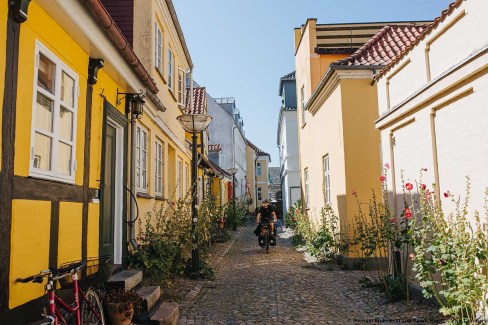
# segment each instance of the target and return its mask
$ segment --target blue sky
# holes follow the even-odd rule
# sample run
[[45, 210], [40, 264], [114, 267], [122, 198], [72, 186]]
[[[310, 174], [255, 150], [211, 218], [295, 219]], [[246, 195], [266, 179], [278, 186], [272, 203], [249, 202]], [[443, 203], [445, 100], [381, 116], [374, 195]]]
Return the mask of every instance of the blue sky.
[[281, 102], [278, 91], [280, 77], [294, 70], [294, 50], [293, 29], [304, 23], [307, 18], [317, 18], [318, 24], [362, 22], [410, 21], [431, 20], [438, 16], [453, 0], [173, 0], [194, 65], [194, 78], [200, 85], [205, 86], [212, 97], [235, 97], [237, 105], [244, 119], [246, 137], [263, 150], [272, 155], [272, 166], [278, 166], [279, 160], [276, 142], [277, 119]]

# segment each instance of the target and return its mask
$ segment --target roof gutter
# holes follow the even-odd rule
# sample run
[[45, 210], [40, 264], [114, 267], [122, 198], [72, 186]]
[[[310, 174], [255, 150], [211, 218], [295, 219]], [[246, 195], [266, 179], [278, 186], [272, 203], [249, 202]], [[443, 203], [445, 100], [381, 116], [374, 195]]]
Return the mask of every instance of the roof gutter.
[[165, 111], [166, 109], [159, 99], [155, 95], [159, 91], [154, 81], [150, 76], [129, 44], [100, 0], [82, 0], [86, 5], [93, 16], [106, 33], [111, 40], [114, 46], [116, 46], [122, 56], [131, 67], [147, 88], [147, 95], [160, 111]]

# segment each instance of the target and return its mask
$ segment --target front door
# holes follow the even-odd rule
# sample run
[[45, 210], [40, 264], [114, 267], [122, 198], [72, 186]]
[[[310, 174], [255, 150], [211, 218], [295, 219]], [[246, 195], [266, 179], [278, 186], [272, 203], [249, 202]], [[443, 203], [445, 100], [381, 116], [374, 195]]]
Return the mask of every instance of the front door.
[[103, 165], [101, 190], [100, 255], [110, 255], [114, 264], [122, 264], [122, 246], [123, 230], [122, 221], [124, 209], [123, 208], [123, 159], [123, 127], [109, 117], [106, 120], [102, 158]]

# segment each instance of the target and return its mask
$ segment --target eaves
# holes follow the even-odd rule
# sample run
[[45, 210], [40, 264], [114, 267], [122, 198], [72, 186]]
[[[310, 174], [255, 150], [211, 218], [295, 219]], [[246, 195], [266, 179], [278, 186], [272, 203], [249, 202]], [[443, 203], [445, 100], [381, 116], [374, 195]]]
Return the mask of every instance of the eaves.
[[[323, 103], [330, 95], [336, 87], [342, 78], [357, 79], [361, 79], [370, 77], [373, 78], [375, 71], [385, 67], [382, 65], [355, 65], [351, 66], [335, 65], [330, 65], [328, 69], [320, 81], [318, 85], [305, 105], [305, 109], [309, 111], [314, 116]], [[372, 70], [374, 74], [368, 75], [360, 74], [366, 70]], [[355, 71], [359, 73], [354, 74]]]

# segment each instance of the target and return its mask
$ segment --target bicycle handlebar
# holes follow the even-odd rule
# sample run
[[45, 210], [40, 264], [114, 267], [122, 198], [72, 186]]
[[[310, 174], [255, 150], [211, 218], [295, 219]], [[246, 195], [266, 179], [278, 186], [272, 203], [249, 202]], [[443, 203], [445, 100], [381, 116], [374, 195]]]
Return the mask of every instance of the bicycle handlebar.
[[38, 283], [42, 283], [44, 277], [51, 275], [54, 275], [54, 281], [65, 277], [73, 273], [78, 271], [86, 266], [86, 261], [82, 259], [82, 261], [69, 264], [58, 269], [54, 268], [53, 270], [43, 270], [38, 274], [24, 278], [18, 278], [15, 282], [26, 283], [31, 282]]

